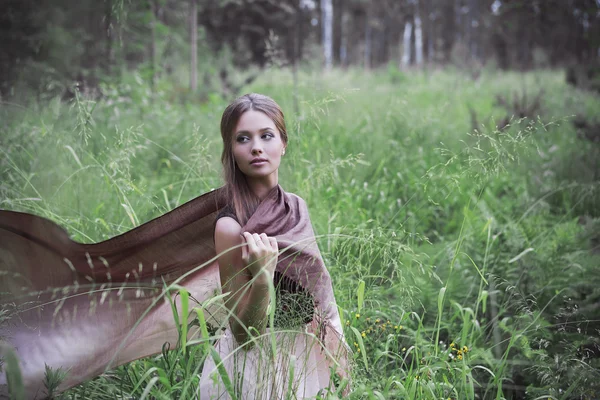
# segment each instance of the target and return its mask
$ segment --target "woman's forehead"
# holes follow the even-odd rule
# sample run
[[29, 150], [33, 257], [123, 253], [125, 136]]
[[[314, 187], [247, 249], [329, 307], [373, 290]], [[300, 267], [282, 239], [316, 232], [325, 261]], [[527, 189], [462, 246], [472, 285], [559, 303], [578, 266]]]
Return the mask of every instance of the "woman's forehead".
[[273, 120], [264, 113], [259, 111], [254, 110], [250, 110], [243, 113], [240, 117], [237, 124], [235, 129], [235, 133], [242, 131], [250, 132], [251, 133], [256, 132], [260, 132], [266, 129], [273, 129], [277, 130], [276, 126]]

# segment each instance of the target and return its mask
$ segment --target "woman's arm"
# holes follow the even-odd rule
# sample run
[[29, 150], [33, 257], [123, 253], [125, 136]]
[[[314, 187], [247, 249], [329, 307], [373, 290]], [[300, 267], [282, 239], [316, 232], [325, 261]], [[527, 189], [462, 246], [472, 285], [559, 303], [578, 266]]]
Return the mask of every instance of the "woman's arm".
[[269, 302], [268, 287], [273, 275], [277, 254], [277, 246], [275, 238], [268, 238], [265, 234], [259, 235], [246, 233], [242, 234], [242, 229], [238, 222], [229, 217], [223, 217], [217, 221], [215, 229], [215, 247], [218, 257], [221, 284], [223, 293], [231, 292], [225, 299], [225, 306], [233, 313], [229, 319], [231, 329], [236, 340], [240, 344], [246, 343], [250, 336], [247, 328], [255, 327], [259, 332], [263, 332], [267, 322], [266, 313]]

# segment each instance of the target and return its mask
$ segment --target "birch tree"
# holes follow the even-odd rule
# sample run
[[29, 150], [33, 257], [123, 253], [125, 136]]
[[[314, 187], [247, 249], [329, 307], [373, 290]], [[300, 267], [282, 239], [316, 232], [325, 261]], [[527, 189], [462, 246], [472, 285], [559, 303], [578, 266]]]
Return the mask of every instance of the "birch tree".
[[417, 14], [415, 16], [415, 62], [417, 66], [421, 66], [423, 63], [423, 41], [422, 26], [422, 22], [419, 14], [417, 10]]
[[332, 0], [321, 0], [322, 27], [323, 47], [325, 62], [325, 68], [327, 69], [331, 68], [332, 64], [333, 48], [333, 11]]
[[410, 63], [411, 59], [411, 46], [412, 26], [412, 22], [410, 18], [406, 20], [404, 30], [402, 44], [403, 42], [402, 49], [402, 54], [401, 67], [408, 67]]

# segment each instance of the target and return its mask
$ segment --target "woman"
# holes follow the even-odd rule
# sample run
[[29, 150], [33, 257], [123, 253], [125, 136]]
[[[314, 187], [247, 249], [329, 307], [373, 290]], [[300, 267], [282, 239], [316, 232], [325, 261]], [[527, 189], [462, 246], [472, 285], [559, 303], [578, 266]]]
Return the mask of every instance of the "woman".
[[[230, 312], [229, 327], [216, 345], [237, 395], [246, 398], [282, 398], [288, 394], [295, 398], [314, 397], [322, 389], [330, 386], [330, 365], [315, 335], [320, 327], [313, 316], [315, 312], [313, 296], [308, 289], [315, 287], [316, 282], [305, 281], [309, 287], [303, 287], [292, 272], [293, 267], [284, 261], [278, 270], [278, 239], [265, 233], [270, 227], [261, 232], [250, 232], [243, 229], [262, 201], [269, 196], [282, 196], [284, 202], [305, 204], [296, 196], [284, 193], [278, 185], [278, 169], [287, 146], [287, 134], [283, 114], [279, 106], [270, 98], [259, 94], [248, 94], [237, 99], [225, 110], [221, 122], [221, 132], [224, 145], [222, 157], [226, 182], [227, 204], [217, 217], [214, 240], [217, 253], [222, 291], [228, 294], [224, 304]], [[217, 375], [215, 363], [209, 359], [204, 368], [200, 392], [218, 398], [227, 391], [222, 382], [213, 380]], [[270, 300], [268, 288], [273, 285], [276, 289], [276, 316], [273, 328], [290, 328], [285, 332], [274, 333], [278, 345], [273, 355], [269, 334], [264, 334], [267, 323], [267, 310]], [[336, 310], [333, 321], [336, 325], [330, 334], [342, 335]], [[298, 265], [294, 274], [301, 275], [302, 265]], [[284, 215], [276, 223], [280, 224], [290, 216]], [[259, 338], [254, 340], [250, 326]], [[294, 364], [294, 371], [290, 374], [290, 364]]]
[[[206, 311], [213, 326], [225, 328], [215, 346], [217, 357], [211, 357], [205, 363], [198, 394], [200, 398], [226, 398], [230, 395], [249, 399], [315, 396], [320, 389], [330, 387], [330, 371], [342, 377], [347, 377], [347, 350], [329, 276], [317, 247], [305, 203], [297, 196], [285, 192], [278, 184], [278, 167], [288, 142], [283, 115], [277, 103], [265, 96], [251, 94], [240, 97], [224, 111], [221, 127], [224, 144], [223, 156], [226, 182], [225, 187], [203, 195], [130, 231], [100, 243], [84, 244], [72, 241], [64, 230], [52, 222], [30, 214], [0, 210], [0, 305], [11, 305], [16, 314], [8, 323], [0, 324], [0, 338], [17, 354], [27, 397], [33, 398], [42, 394], [46, 365], [69, 372], [59, 389], [66, 389], [124, 363], [160, 352], [166, 343], [177, 343], [180, 335], [165, 294], [182, 285], [201, 304], [222, 290], [225, 295], [225, 318], [214, 301]], [[0, 375], [0, 395], [7, 380], [4, 369]], [[275, 288], [275, 299], [268, 295], [270, 288]]]

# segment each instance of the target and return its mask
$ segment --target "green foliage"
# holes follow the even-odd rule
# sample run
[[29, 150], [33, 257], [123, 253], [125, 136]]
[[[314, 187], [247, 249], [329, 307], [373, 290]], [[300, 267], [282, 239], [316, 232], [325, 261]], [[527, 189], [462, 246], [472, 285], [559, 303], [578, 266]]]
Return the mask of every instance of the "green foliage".
[[25, 399], [25, 394], [22, 376], [20, 371], [18, 358], [13, 348], [5, 342], [0, 342], [0, 353], [1, 357], [0, 370], [6, 377], [6, 388], [11, 399], [21, 400]]
[[45, 375], [43, 384], [46, 389], [46, 396], [51, 399], [56, 397], [60, 383], [67, 377], [68, 371], [64, 371], [62, 368], [54, 369], [45, 364]]
[[[598, 344], [600, 280], [596, 270], [599, 262], [598, 182], [597, 144], [579, 139], [569, 119], [577, 110], [585, 110], [589, 118], [598, 118], [599, 99], [567, 86], [559, 73], [549, 71], [524, 74], [484, 72], [476, 83], [461, 74], [445, 71], [398, 73], [391, 69], [367, 75], [355, 70], [299, 74], [297, 114], [294, 110], [292, 75], [286, 70], [273, 70], [242, 91], [267, 93], [285, 108], [290, 143], [279, 174], [283, 187], [305, 198], [329, 269], [355, 361], [351, 398], [461, 399], [466, 398], [593, 398], [600, 390]], [[227, 103], [218, 92], [187, 103], [175, 95], [177, 86], [161, 79], [154, 92], [138, 72], [126, 75], [122, 81], [100, 85], [104, 97], [95, 100], [79, 93], [68, 105], [55, 98], [23, 109], [8, 105], [0, 107], [0, 118], [7, 122], [0, 128], [0, 207], [37, 213], [59, 222], [78, 241], [99, 241], [130, 229], [220, 185], [218, 120]], [[181, 332], [179, 346], [147, 359], [132, 362], [66, 393], [69, 398], [192, 398], [204, 358], [211, 356], [211, 334], [199, 311], [191, 306], [174, 310]], [[493, 101], [496, 94], [534, 86], [544, 81], [543, 115], [534, 120], [514, 120], [500, 132], [491, 123], [471, 133], [468, 103], [491, 121], [506, 115]], [[199, 336], [188, 341], [183, 318], [188, 313], [200, 328]]]

